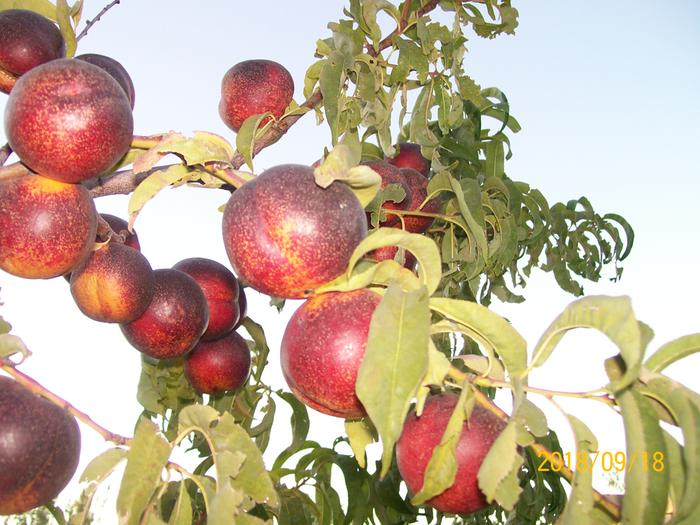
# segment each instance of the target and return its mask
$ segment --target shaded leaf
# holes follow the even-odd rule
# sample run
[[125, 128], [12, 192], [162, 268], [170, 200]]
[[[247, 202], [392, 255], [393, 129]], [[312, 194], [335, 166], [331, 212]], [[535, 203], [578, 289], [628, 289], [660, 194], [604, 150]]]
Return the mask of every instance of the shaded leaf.
[[383, 444], [382, 476], [386, 475], [390, 467], [394, 444], [400, 435], [412, 398], [416, 393], [427, 370], [428, 363], [429, 319], [428, 299], [425, 287], [407, 293], [395, 285], [390, 285], [373, 315], [368, 337], [366, 351], [358, 373], [356, 389], [359, 398], [379, 433]]
[[644, 366], [653, 372], [660, 372], [675, 362], [700, 351], [700, 334], [690, 334], [676, 339], [663, 345], [646, 360]]
[[365, 450], [367, 446], [377, 440], [377, 432], [371, 422], [366, 419], [360, 420], [345, 420], [345, 431], [347, 435], [356, 460], [361, 468], [366, 468], [366, 459]]

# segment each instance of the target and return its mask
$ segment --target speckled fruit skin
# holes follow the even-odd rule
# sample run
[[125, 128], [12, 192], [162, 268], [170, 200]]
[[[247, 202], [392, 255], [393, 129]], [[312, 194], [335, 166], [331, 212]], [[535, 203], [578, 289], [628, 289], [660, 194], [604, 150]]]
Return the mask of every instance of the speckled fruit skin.
[[37, 67], [20, 77], [7, 100], [4, 123], [8, 142], [23, 162], [34, 171], [44, 176], [66, 182], [77, 183], [107, 172], [126, 153], [132, 140], [133, 122], [130, 104], [126, 94], [114, 78], [100, 68], [81, 60], [58, 59]]
[[125, 236], [125, 240], [124, 244], [138, 251], [141, 251], [140, 243], [136, 231], [129, 232], [128, 227], [128, 222], [122, 218], [109, 214], [101, 213], [100, 216], [107, 222], [114, 232]]
[[256, 59], [241, 62], [230, 68], [223, 77], [221, 87], [221, 97], [219, 107], [219, 113], [225, 124], [234, 131], [238, 132], [244, 121], [251, 116], [268, 112], [272, 113], [276, 119], [280, 117], [293, 98], [294, 86], [293, 80], [289, 72], [281, 64], [268, 60]]
[[[454, 484], [443, 492], [427, 501], [428, 505], [445, 513], [463, 514], [472, 513], [489, 506], [478, 486], [477, 474], [484, 458], [492, 444], [505, 426], [505, 423], [492, 413], [478, 405], [474, 409], [468, 422], [465, 422], [458, 443], [456, 452], [458, 467]], [[396, 448], [396, 458], [399, 471], [412, 495], [417, 493], [423, 485], [423, 477], [434, 448], [438, 445], [458, 400], [458, 395], [450, 392], [429, 397], [426, 401], [422, 415], [417, 417], [414, 410], [409, 413]]]
[[87, 189], [81, 186], [63, 183], [35, 175], [31, 175], [0, 182], [0, 269], [17, 276], [28, 278], [52, 278], [70, 271], [87, 257], [94, 242], [97, 226], [96, 213], [93, 201]]
[[[362, 164], [368, 166], [379, 174], [382, 180], [381, 187], [383, 189], [390, 184], [399, 184], [405, 192], [405, 198], [400, 202], [386, 201], [382, 204], [382, 208], [386, 210], [407, 210], [411, 201], [411, 189], [401, 174], [399, 169], [382, 160], [362, 162]], [[400, 223], [400, 219], [398, 215], [387, 213], [387, 217], [384, 221], [380, 221], [379, 226], [384, 227], [390, 227]], [[367, 214], [367, 221], [370, 222], [370, 214]]]
[[392, 158], [387, 159], [389, 163], [399, 168], [411, 168], [416, 170], [427, 178], [430, 170], [430, 161], [423, 156], [419, 145], [414, 143], [398, 143], [399, 152]]
[[154, 292], [154, 274], [148, 261], [139, 251], [120, 243], [110, 242], [94, 251], [85, 261], [72, 272], [70, 283], [71, 294], [82, 313], [93, 320], [110, 323], [127, 323], [141, 316], [150, 303]]
[[[411, 199], [407, 209], [414, 211], [421, 211], [427, 213], [438, 213], [440, 209], [441, 203], [439, 196], [431, 199], [421, 208], [420, 207], [427, 196], [428, 179], [415, 169], [409, 168], [402, 168], [399, 170], [411, 189]], [[404, 218], [404, 226], [405, 230], [413, 233], [422, 233], [428, 230], [433, 223], [435, 219], [431, 217], [411, 216], [407, 214]]]
[[217, 339], [232, 331], [239, 321], [240, 313], [238, 301], [239, 289], [238, 281], [231, 271], [223, 265], [214, 260], [203, 258], [191, 258], [180, 261], [172, 267], [184, 272], [191, 276], [201, 288], [207, 300], [209, 311], [209, 321], [207, 329], [202, 336], [202, 340], [207, 341]]
[[159, 269], [154, 271], [155, 282], [154, 293], [151, 302], [142, 315], [132, 322], [120, 325], [123, 333], [129, 343], [144, 354], [156, 359], [166, 359], [183, 356], [194, 347], [206, 329], [209, 315], [206, 299], [201, 289], [194, 279], [180, 270], [168, 269]]
[[12, 379], [0, 375], [0, 516], [22, 513], [47, 503], [58, 495], [73, 477], [78, 465], [81, 441], [79, 428], [74, 418], [66, 412], [48, 401], [35, 395]]
[[359, 418], [365, 416], [365, 411], [355, 392], [355, 385], [359, 368], [365, 352], [372, 314], [381, 300], [379, 295], [367, 289], [353, 291], [325, 293], [307, 300], [294, 314], [287, 325], [281, 344], [281, 368], [288, 385], [297, 398], [310, 407], [329, 415], [346, 418]]
[[251, 358], [250, 351], [244, 339], [234, 331], [221, 338], [213, 341], [200, 341], [191, 352], [186, 355], [184, 367], [185, 374], [192, 387], [199, 392], [215, 395], [230, 391], [236, 390], [246, 383], [251, 369]]
[[119, 84], [126, 94], [132, 109], [134, 108], [135, 98], [135, 91], [132, 79], [121, 63], [110, 57], [98, 54], [83, 54], [75, 57], [77, 59], [82, 60], [97, 66], [109, 73]]
[[65, 42], [58, 27], [52, 22], [36, 12], [22, 9], [8, 9], [0, 13], [0, 67], [17, 76], [22, 75], [37, 66], [52, 60], [64, 57], [66, 52]]
[[[385, 246], [380, 248], [373, 250], [367, 254], [367, 257], [375, 261], [380, 262], [386, 260], [395, 260], [395, 258], [399, 249], [397, 246]], [[414, 269], [417, 262], [415, 257], [409, 250], [404, 250], [402, 265], [406, 268], [412, 270]]]
[[234, 192], [226, 206], [223, 219], [223, 240], [229, 259], [237, 275], [253, 288], [268, 295], [285, 298], [304, 298], [319, 286], [330, 281], [343, 273], [355, 248], [367, 234], [365, 214], [359, 201], [346, 185], [336, 182], [324, 190], [315, 183], [313, 169], [307, 166], [288, 164], [272, 167]]

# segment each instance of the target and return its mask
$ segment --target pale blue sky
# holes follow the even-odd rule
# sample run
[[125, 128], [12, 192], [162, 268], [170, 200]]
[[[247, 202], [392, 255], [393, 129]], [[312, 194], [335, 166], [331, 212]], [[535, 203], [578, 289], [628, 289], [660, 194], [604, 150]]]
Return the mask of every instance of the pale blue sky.
[[[652, 349], [668, 339], [700, 330], [697, 312], [700, 208], [697, 204], [700, 187], [696, 144], [700, 143], [700, 58], [700, 6], [691, 0], [670, 2], [664, 7], [650, 0], [569, 2], [515, 0], [521, 15], [517, 36], [485, 41], [471, 36], [466, 71], [483, 86], [497, 86], [506, 93], [524, 130], [513, 138], [514, 157], [505, 167], [510, 177], [538, 186], [551, 202], [587, 195], [599, 212], [618, 212], [630, 220], [638, 236], [620, 283], [587, 284], [587, 293], [630, 294], [639, 317], [657, 330]], [[234, 135], [220, 122], [217, 111], [220, 79], [229, 67], [244, 59], [268, 58], [286, 65], [296, 82], [296, 100], [300, 102], [305, 69], [312, 62], [316, 38], [327, 37], [326, 22], [337, 19], [345, 2], [320, 0], [292, 3], [279, 0], [252, 2], [160, 0], [122, 0], [81, 42], [79, 53], [94, 52], [112, 55], [130, 71], [136, 87], [135, 127], [137, 134], [202, 129], [217, 132], [234, 141]], [[27, 371], [114, 431], [129, 434], [139, 409], [135, 401], [139, 357], [114, 326], [100, 325], [80, 315], [62, 278], [46, 282], [21, 280], [0, 275], [2, 314], [36, 354], [26, 365]], [[209, 257], [227, 263], [221, 240], [219, 207], [227, 194], [213, 190], [180, 189], [166, 192], [149, 203], [136, 224], [143, 250], [154, 267], [169, 267], [184, 257]], [[553, 388], [587, 389], [605, 383], [599, 362], [613, 351], [602, 338], [574, 334], [532, 383]], [[558, 290], [551, 277], [537, 274], [526, 289], [529, 299], [524, 305], [493, 305], [525, 335], [531, 346], [557, 313], [574, 298]], [[255, 171], [284, 162], [309, 163], [320, 156], [330, 137], [325, 124], [317, 128], [312, 115], [305, 116], [282, 141], [259, 156]], [[250, 295], [250, 315], [258, 320], [265, 320], [272, 349], [269, 380], [282, 387], [276, 352], [292, 304], [280, 317], [267, 307], [265, 297]], [[315, 437], [328, 442], [332, 433], [343, 431], [340, 422], [322, 415], [314, 419]], [[700, 361], [694, 358], [672, 372], [698, 390]], [[97, 200], [98, 210], [126, 216], [126, 197]], [[82, 429], [86, 446], [82, 465], [103, 446], [89, 429]], [[102, 2], [86, 0], [86, 19], [102, 8]], [[608, 431], [607, 415], [589, 412], [600, 424], [593, 428]], [[587, 368], [587, 355], [597, 363]]]

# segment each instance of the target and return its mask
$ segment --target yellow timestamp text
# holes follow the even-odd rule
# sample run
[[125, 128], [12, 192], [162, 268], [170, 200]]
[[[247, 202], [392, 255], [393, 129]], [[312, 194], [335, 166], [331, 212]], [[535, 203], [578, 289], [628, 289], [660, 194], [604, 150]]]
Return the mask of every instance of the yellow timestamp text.
[[538, 453], [539, 460], [538, 471], [543, 472], [559, 472], [564, 469], [575, 470], [586, 472], [592, 471], [597, 466], [604, 472], [632, 472], [634, 468], [641, 469], [645, 473], [651, 471], [659, 473], [665, 470], [665, 454], [660, 451], [635, 451], [629, 454], [624, 451], [598, 451], [589, 454], [583, 451], [579, 451], [575, 453], [567, 452]]

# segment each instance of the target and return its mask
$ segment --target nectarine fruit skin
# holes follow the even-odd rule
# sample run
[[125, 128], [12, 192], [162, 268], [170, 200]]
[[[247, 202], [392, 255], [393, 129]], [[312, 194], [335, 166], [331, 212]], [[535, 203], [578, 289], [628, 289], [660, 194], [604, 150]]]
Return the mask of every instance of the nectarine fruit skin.
[[173, 266], [173, 268], [184, 272], [191, 276], [201, 288], [207, 300], [209, 311], [209, 321], [207, 329], [202, 336], [202, 340], [207, 341], [217, 339], [232, 331], [239, 321], [240, 313], [238, 301], [239, 295], [239, 284], [236, 278], [230, 270], [220, 263], [211, 259], [194, 257], [182, 260]]
[[125, 236], [124, 244], [140, 252], [141, 248], [138, 236], [135, 230], [130, 232], [128, 229], [128, 222], [121, 218], [110, 214], [102, 213], [99, 215], [107, 222], [110, 227], [116, 234], [120, 234]]
[[11, 73], [18, 76], [23, 74], [39, 65], [65, 56], [66, 50], [64, 39], [58, 27], [52, 22], [34, 11], [22, 9], [8, 9], [0, 12], [0, 66]]
[[[464, 514], [472, 513], [489, 506], [478, 485], [477, 475], [484, 458], [495, 440], [505, 427], [505, 423], [483, 407], [476, 405], [469, 420], [465, 422], [457, 445], [456, 454], [458, 466], [455, 481], [452, 486], [425, 503], [445, 513]], [[413, 409], [407, 417], [403, 430], [396, 447], [396, 458], [399, 471], [407, 486], [410, 494], [416, 494], [423, 486], [424, 474], [434, 448], [439, 444], [450, 417], [457, 404], [458, 396], [454, 393], [443, 393], [428, 398], [420, 418]]]
[[39, 174], [59, 181], [77, 183], [105, 173], [116, 164], [129, 148], [133, 133], [133, 121], [130, 104], [126, 94], [113, 77], [99, 67], [81, 60], [58, 59], [34, 68], [19, 78], [8, 98], [5, 113], [5, 130], [8, 141], [23, 163]]
[[168, 359], [183, 356], [195, 346], [206, 329], [209, 315], [206, 299], [201, 289], [194, 279], [183, 272], [172, 269], [154, 269], [155, 284], [153, 298], [143, 314], [133, 321], [119, 325], [128, 342], [138, 350], [154, 359]]
[[[430, 213], [439, 213], [441, 202], [439, 197], [434, 197], [427, 201], [423, 207], [419, 209], [421, 205], [427, 196], [428, 179], [418, 171], [412, 168], [401, 168], [400, 171], [407, 183], [411, 189], [411, 198], [408, 207], [409, 210]], [[422, 233], [428, 230], [435, 220], [433, 217], [404, 215], [404, 226], [405, 230], [413, 233]]]
[[46, 504], [61, 492], [73, 476], [78, 466], [81, 439], [78, 425], [74, 418], [61, 408], [31, 392], [12, 379], [0, 375], [0, 516], [21, 513]]
[[308, 300], [294, 313], [287, 326], [281, 344], [281, 368], [289, 387], [298, 399], [312, 408], [329, 415], [346, 418], [359, 418], [365, 416], [365, 410], [355, 392], [355, 385], [360, 365], [365, 352], [372, 314], [381, 300], [380, 295], [366, 289], [347, 292], [334, 292], [318, 295]]
[[230, 391], [236, 390], [246, 383], [251, 369], [251, 358], [250, 351], [244, 339], [234, 331], [220, 338], [212, 341], [200, 341], [190, 353], [186, 354], [184, 368], [186, 377], [195, 390], [201, 393], [215, 395]]
[[108, 56], [97, 54], [88, 53], [77, 56], [74, 58], [88, 62], [101, 68], [111, 75], [118, 83], [122, 88], [127, 96], [132, 109], [134, 108], [135, 100], [135, 89], [131, 78], [127, 71], [120, 62]]
[[70, 271], [88, 256], [95, 239], [97, 224], [96, 213], [93, 201], [87, 189], [78, 185], [67, 184], [36, 175], [30, 175], [0, 182], [0, 268], [16, 276], [28, 278], [52, 278]]
[[[293, 98], [294, 86], [293, 80], [289, 72], [280, 64], [271, 60], [255, 59], [241, 62], [230, 68], [223, 77], [221, 87], [221, 97], [219, 107], [219, 114], [226, 125], [235, 132], [239, 131], [244, 121], [250, 116], [270, 112], [277, 118], [281, 116]], [[261, 123], [267, 123], [269, 117]]]
[[365, 213], [359, 201], [346, 185], [336, 182], [324, 189], [316, 184], [312, 168], [302, 165], [286, 164], [269, 169], [234, 192], [226, 206], [223, 219], [223, 238], [227, 254], [236, 274], [253, 288], [268, 295], [284, 298], [303, 298], [309, 295], [318, 287], [341, 275], [346, 269], [353, 251], [367, 233]]
[[141, 316], [150, 303], [154, 292], [154, 276], [150, 263], [139, 251], [120, 243], [110, 242], [94, 251], [87, 259], [72, 272], [70, 282], [71, 293], [77, 305], [83, 314], [95, 321], [113, 323], [127, 323]]
[[386, 159], [389, 163], [399, 168], [411, 168], [416, 170], [426, 177], [428, 177], [431, 164], [429, 160], [422, 156], [420, 145], [413, 143], [406, 142], [398, 144], [399, 152], [392, 158]]

